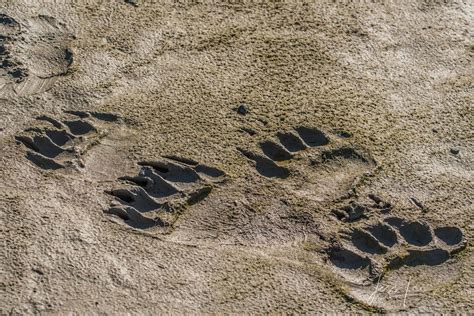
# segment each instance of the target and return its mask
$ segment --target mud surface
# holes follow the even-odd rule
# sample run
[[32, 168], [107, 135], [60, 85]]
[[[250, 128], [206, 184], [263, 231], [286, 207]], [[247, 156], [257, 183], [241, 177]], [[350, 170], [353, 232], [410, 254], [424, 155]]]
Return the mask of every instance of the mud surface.
[[65, 313], [316, 313], [408, 312], [413, 313], [472, 313], [473, 261], [472, 257], [473, 219], [473, 103], [474, 5], [468, 1], [410, 1], [382, 4], [249, 3], [245, 4], [162, 3], [139, 1], [53, 2], [5, 1], [0, 10], [0, 200], [2, 248], [0, 310], [2, 314]]

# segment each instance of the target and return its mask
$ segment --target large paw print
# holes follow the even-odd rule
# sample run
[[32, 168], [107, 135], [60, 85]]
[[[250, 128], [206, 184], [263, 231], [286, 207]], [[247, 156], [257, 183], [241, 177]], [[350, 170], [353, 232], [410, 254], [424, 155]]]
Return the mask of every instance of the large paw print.
[[423, 221], [411, 221], [396, 217], [388, 217], [380, 221], [365, 225], [360, 225], [340, 234], [342, 240], [331, 246], [327, 251], [329, 261], [339, 272], [349, 280], [357, 283], [368, 284], [381, 278], [387, 269], [395, 269], [405, 266], [417, 266], [421, 265], [432, 266], [439, 265], [447, 261], [454, 254], [465, 248], [466, 244], [461, 230], [457, 227], [447, 226], [433, 228], [427, 223]]
[[264, 139], [258, 143], [260, 154], [257, 150], [237, 149], [247, 158], [252, 161], [258, 173], [267, 178], [283, 179], [282, 183], [290, 188], [295, 194], [317, 200], [337, 197], [347, 192], [362, 175], [369, 172], [375, 167], [376, 163], [367, 152], [356, 148], [345, 140], [329, 137], [327, 133], [315, 128], [300, 126], [291, 131], [279, 131], [273, 139]]
[[71, 112], [65, 112], [64, 118], [60, 120], [47, 116], [41, 116], [36, 118], [37, 126], [26, 129], [22, 134], [15, 137], [17, 141], [26, 146], [26, 158], [34, 164], [44, 170], [54, 170], [70, 166], [83, 167], [82, 156], [90, 147], [97, 143], [98, 139], [104, 136], [105, 132], [95, 127], [102, 122], [116, 122], [121, 119], [114, 114], [94, 112], [69, 111]]
[[174, 156], [166, 156], [161, 160], [140, 162], [140, 170], [137, 176], [125, 176], [118, 179], [129, 186], [125, 188], [115, 189], [107, 192], [117, 199], [105, 212], [118, 218], [131, 227], [139, 229], [161, 228], [165, 230], [175, 222], [182, 211], [189, 205], [195, 204], [206, 198], [210, 193], [215, 185], [225, 180], [225, 173], [219, 169], [202, 164], [190, 159]]

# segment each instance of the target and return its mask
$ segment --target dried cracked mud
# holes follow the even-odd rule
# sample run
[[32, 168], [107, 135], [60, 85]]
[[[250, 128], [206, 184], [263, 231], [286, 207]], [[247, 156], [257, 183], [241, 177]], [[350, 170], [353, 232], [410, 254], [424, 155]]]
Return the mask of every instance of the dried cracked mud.
[[472, 313], [473, 261], [473, 134], [473, 4], [467, 1], [408, 1], [401, 3], [169, 3], [138, 1], [53, 2], [7, 1], [0, 9], [0, 198], [2, 249], [0, 310], [2, 314], [41, 314], [268, 313]]

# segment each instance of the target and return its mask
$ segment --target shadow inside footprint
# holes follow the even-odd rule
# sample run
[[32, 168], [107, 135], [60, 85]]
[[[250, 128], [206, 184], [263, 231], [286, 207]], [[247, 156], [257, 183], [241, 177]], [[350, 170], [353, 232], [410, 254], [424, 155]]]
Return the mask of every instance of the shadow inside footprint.
[[430, 228], [426, 223], [418, 221], [411, 222], [397, 217], [389, 217], [384, 220], [385, 222], [394, 227], [397, 228], [400, 234], [405, 240], [409, 244], [417, 246], [425, 246], [429, 244], [433, 239], [432, 234]]
[[159, 218], [154, 219], [148, 218], [144, 216], [131, 207], [114, 207], [109, 209], [104, 211], [104, 212], [109, 214], [114, 215], [122, 219], [125, 223], [134, 228], [139, 229], [147, 229], [152, 228], [156, 226], [162, 227], [169, 226]]
[[96, 132], [97, 131], [90, 123], [80, 120], [77, 120], [73, 121], [64, 121], [64, 123], [69, 129], [72, 134], [77, 135], [84, 135], [92, 131]]
[[109, 113], [95, 112], [90, 112], [91, 115], [97, 119], [108, 122], [115, 122], [119, 120], [120, 118], [118, 115]]
[[341, 248], [332, 248], [329, 252], [329, 259], [333, 265], [339, 268], [344, 269], [362, 269], [367, 268], [370, 264], [370, 259], [364, 258], [357, 254], [349, 250]]
[[215, 167], [212, 167], [207, 165], [201, 164], [194, 160], [174, 155], [166, 155], [162, 157], [169, 159], [169, 160], [173, 160], [179, 163], [187, 165], [193, 168], [195, 172], [196, 172], [207, 177], [215, 180], [215, 178], [220, 178], [224, 176], [225, 176], [225, 172]]
[[459, 228], [455, 227], [441, 227], [434, 229], [435, 236], [437, 237], [446, 244], [450, 246], [453, 246], [458, 244], [462, 242], [463, 237], [463, 233], [462, 232]]
[[26, 158], [33, 163], [39, 167], [45, 170], [55, 170], [59, 169], [64, 168], [64, 166], [56, 162], [52, 159], [50, 159], [30, 151], [29, 150], [26, 154]]
[[367, 227], [366, 229], [380, 242], [386, 246], [391, 247], [398, 243], [396, 232], [393, 229], [386, 225], [379, 223], [378, 224], [372, 225]]
[[429, 244], [432, 240], [432, 235], [429, 227], [427, 224], [419, 222], [412, 222], [401, 226], [399, 231], [403, 238], [410, 244], [417, 246], [425, 246]]
[[280, 145], [277, 144], [271, 141], [265, 141], [260, 143], [260, 146], [264, 154], [268, 157], [274, 161], [283, 161], [288, 160], [292, 158], [292, 155]]
[[219, 169], [217, 168], [205, 165], [200, 164], [195, 167], [195, 171], [200, 174], [202, 174], [211, 178], [217, 178], [225, 176], [225, 173]]
[[400, 229], [401, 226], [407, 222], [401, 218], [395, 217], [389, 217], [383, 220], [390, 225], [399, 229]]
[[119, 199], [122, 204], [128, 205], [132, 207], [141, 213], [150, 211], [160, 209], [164, 207], [164, 205], [157, 202], [145, 192], [143, 188], [139, 187], [135, 187], [130, 189], [119, 189], [113, 190], [107, 193]]
[[166, 161], [142, 161], [137, 163], [142, 166], [147, 166], [153, 168], [157, 175], [168, 181], [174, 182], [189, 183], [193, 183], [200, 180], [199, 175], [190, 167], [177, 164]]
[[434, 266], [439, 265], [447, 261], [450, 256], [448, 251], [437, 248], [439, 249], [423, 250], [416, 250], [410, 249], [405, 257], [397, 257], [391, 260], [387, 266], [391, 269], [395, 269], [400, 267], [404, 265], [413, 267], [421, 265]]
[[312, 147], [319, 146], [328, 145], [329, 141], [328, 137], [321, 131], [315, 128], [302, 127], [298, 127], [295, 129], [301, 138], [307, 145]]
[[282, 145], [289, 151], [292, 152], [297, 152], [303, 150], [307, 148], [303, 143], [301, 139], [295, 135], [291, 133], [287, 133], [277, 132], [277, 137]]
[[405, 264], [409, 266], [425, 265], [432, 266], [439, 265], [443, 263], [449, 259], [449, 254], [446, 250], [440, 249], [434, 249], [430, 250], [409, 250], [409, 255], [405, 259]]
[[367, 253], [374, 254], [383, 254], [387, 252], [387, 249], [379, 244], [379, 242], [370, 234], [362, 230], [357, 229], [352, 232], [351, 237], [352, 244], [360, 250]]
[[52, 142], [48, 137], [40, 136], [34, 136], [32, 140], [30, 137], [24, 136], [15, 136], [16, 140], [22, 143], [27, 147], [32, 150], [37, 152], [48, 158], [53, 158], [64, 152], [64, 150]]
[[151, 167], [143, 166], [140, 171], [138, 176], [131, 177], [127, 176], [122, 177], [118, 178], [120, 179], [139, 186], [145, 189], [145, 191], [154, 197], [160, 198], [170, 196], [179, 193], [179, 189], [170, 183], [164, 180], [162, 177], [155, 173]]
[[118, 115], [110, 113], [98, 112], [88, 112], [84, 111], [68, 110], [69, 111], [65, 111], [65, 113], [71, 114], [83, 119], [86, 118], [93, 117], [99, 120], [107, 122], [116, 122], [120, 120], [120, 118]]
[[65, 144], [73, 139], [73, 136], [67, 133], [66, 131], [62, 130], [46, 130], [45, 133], [56, 145], [61, 146], [65, 145]]
[[283, 167], [278, 166], [275, 162], [267, 158], [250, 152], [239, 148], [237, 149], [246, 157], [251, 160], [255, 161], [256, 165], [256, 170], [262, 175], [270, 178], [274, 177], [281, 178], [287, 178], [290, 173], [288, 169]]

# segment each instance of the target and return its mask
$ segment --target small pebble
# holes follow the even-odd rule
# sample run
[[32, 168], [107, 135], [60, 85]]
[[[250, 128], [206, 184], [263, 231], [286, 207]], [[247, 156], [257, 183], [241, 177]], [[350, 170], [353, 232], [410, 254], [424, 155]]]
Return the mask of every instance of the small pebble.
[[138, 0], [125, 0], [125, 2], [132, 5], [136, 7], [138, 6]]
[[244, 104], [239, 105], [236, 109], [237, 113], [243, 115], [245, 115], [250, 112], [249, 111], [246, 105]]
[[459, 154], [460, 150], [458, 148], [454, 148], [454, 147], [450, 149], [450, 152], [455, 155]]

